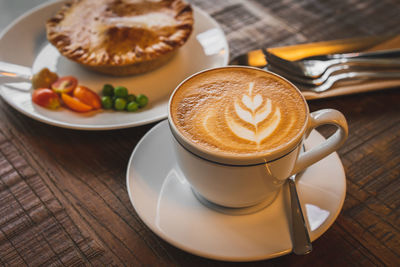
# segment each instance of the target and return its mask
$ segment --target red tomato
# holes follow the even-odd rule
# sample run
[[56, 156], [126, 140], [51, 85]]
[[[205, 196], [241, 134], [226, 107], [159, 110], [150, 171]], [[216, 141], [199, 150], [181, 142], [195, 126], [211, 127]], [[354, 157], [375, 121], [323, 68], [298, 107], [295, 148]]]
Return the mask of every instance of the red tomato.
[[92, 107], [80, 101], [80, 100], [65, 93], [64, 93], [60, 95], [62, 96], [61, 97], [67, 107], [75, 111], [80, 112], [85, 112], [89, 111], [93, 109]]
[[84, 86], [78, 85], [73, 92], [73, 96], [78, 99], [82, 102], [90, 106], [94, 108], [92, 109], [100, 109], [102, 105], [101, 104], [101, 100], [97, 93]]
[[58, 95], [52, 90], [47, 88], [41, 88], [34, 90], [32, 96], [32, 101], [37, 104], [43, 107], [51, 109], [56, 109], [61, 106], [60, 105], [60, 99]]
[[71, 76], [65, 76], [58, 79], [58, 80], [51, 85], [51, 87], [55, 92], [60, 94], [65, 93], [71, 93], [76, 87], [78, 83], [78, 81], [75, 77]]

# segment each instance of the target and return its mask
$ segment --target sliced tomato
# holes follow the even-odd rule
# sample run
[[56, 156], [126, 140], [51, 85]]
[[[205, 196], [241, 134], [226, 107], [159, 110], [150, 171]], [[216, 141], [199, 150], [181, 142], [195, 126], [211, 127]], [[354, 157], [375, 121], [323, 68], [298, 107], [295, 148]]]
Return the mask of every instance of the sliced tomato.
[[88, 88], [84, 86], [78, 85], [73, 92], [73, 97], [77, 98], [78, 99], [82, 102], [90, 106], [94, 108], [92, 109], [100, 109], [102, 105], [101, 104], [101, 100], [98, 94]]
[[62, 92], [61, 97], [66, 106], [72, 110], [79, 112], [85, 112], [89, 111], [93, 109], [92, 107], [80, 101], [80, 100], [65, 93], [63, 93]]
[[58, 79], [58, 80], [51, 85], [51, 87], [55, 92], [60, 94], [65, 93], [70, 93], [76, 88], [78, 84], [78, 80], [75, 77], [71, 76], [65, 76]]
[[37, 104], [43, 107], [51, 109], [56, 109], [61, 106], [59, 96], [52, 90], [48, 88], [41, 88], [34, 90], [32, 94], [32, 101]]

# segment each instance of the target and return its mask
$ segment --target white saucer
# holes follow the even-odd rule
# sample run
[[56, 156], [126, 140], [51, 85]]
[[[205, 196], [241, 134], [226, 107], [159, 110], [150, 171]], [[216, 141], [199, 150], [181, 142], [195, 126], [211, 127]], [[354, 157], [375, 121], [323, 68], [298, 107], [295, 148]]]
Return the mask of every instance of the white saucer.
[[86, 113], [82, 114], [63, 109], [56, 111], [49, 110], [32, 104], [30, 92], [18, 90], [14, 88], [30, 89], [30, 83], [22, 82], [15, 83], [12, 79], [5, 81], [2, 77], [0, 82], [10, 82], [6, 85], [0, 85], [0, 94], [7, 103], [17, 110], [32, 118], [45, 123], [61, 127], [83, 130], [104, 130], [133, 127], [157, 121], [167, 117], [167, 106], [170, 94], [181, 81], [192, 74], [204, 69], [223, 66], [227, 65], [229, 56], [229, 48], [224, 34], [217, 22], [206, 13], [194, 6], [194, 29], [188, 41], [169, 62], [158, 69], [145, 74], [127, 77], [114, 77], [95, 73], [86, 69], [62, 56], [46, 39], [45, 26], [46, 21], [60, 8], [65, 1], [46, 3], [24, 14], [8, 27], [0, 35], [0, 60], [29, 67], [36, 73], [42, 68], [47, 67], [61, 76], [73, 75], [78, 78], [79, 82], [95, 91], [100, 92], [104, 84], [109, 83], [115, 86], [121, 85], [126, 87], [134, 94], [144, 93], [151, 99], [147, 108], [135, 113], [108, 111]]
[[[194, 195], [188, 183], [177, 167], [172, 150], [172, 139], [167, 121], [163, 121], [150, 130], [137, 145], [129, 161], [127, 172], [127, 189], [132, 203], [139, 216], [150, 229], [166, 241], [183, 250], [207, 258], [229, 261], [250, 261], [267, 259], [283, 255], [291, 252], [292, 248], [290, 229], [289, 197], [287, 187], [282, 190], [273, 204], [258, 212], [247, 215], [228, 215], [214, 211], [201, 204]], [[310, 240], [315, 240], [331, 226], [337, 217], [343, 205], [346, 190], [345, 175], [343, 167], [337, 154], [334, 153], [309, 168], [302, 174], [297, 185], [300, 199], [310, 231]], [[306, 149], [316, 145], [325, 139], [317, 132], [313, 131], [305, 143]]]

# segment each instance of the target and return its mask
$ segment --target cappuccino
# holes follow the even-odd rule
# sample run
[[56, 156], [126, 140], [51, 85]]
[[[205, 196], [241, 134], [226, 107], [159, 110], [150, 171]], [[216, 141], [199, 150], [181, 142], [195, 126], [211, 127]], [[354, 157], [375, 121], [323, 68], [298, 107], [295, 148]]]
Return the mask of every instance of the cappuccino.
[[206, 151], [221, 154], [243, 156], [267, 154], [274, 152], [302, 135], [307, 120], [308, 108], [300, 92], [291, 84], [278, 76], [261, 70], [241, 68], [223, 68], [200, 73], [192, 77], [181, 84], [172, 97], [170, 104], [170, 110], [171, 118], [178, 131], [190, 142]]

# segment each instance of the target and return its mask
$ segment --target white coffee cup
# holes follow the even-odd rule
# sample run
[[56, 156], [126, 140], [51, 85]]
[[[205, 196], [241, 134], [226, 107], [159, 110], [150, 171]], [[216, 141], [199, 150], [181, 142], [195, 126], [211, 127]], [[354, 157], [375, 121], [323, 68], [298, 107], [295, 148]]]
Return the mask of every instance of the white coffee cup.
[[[262, 159], [258, 157], [243, 159], [211, 153], [186, 138], [174, 123], [171, 112], [171, 102], [175, 93], [180, 89], [183, 84], [201, 74], [218, 70], [222, 68], [216, 68], [199, 72], [189, 77], [177, 86], [170, 99], [168, 114], [168, 121], [174, 141], [174, 151], [178, 166], [195, 192], [200, 198], [222, 207], [233, 208], [247, 208], [262, 203], [266, 206], [273, 202], [288, 177], [305, 169], [338, 149], [344, 142], [348, 134], [348, 127], [345, 117], [339, 111], [331, 109], [324, 109], [310, 113], [306, 103], [307, 118], [296, 143], [289, 143], [274, 153]], [[304, 140], [314, 128], [326, 124], [337, 126], [337, 131], [321, 144], [303, 153], [300, 153]], [[260, 71], [261, 70], [249, 67], [228, 66], [223, 68], [244, 68], [248, 70]], [[265, 71], [268, 75], [272, 75], [288, 83], [286, 79], [270, 72]], [[303, 96], [302, 101], [306, 102]], [[294, 85], [289, 82], [297, 90]]]

